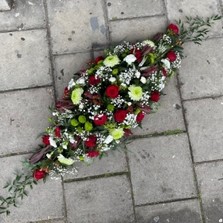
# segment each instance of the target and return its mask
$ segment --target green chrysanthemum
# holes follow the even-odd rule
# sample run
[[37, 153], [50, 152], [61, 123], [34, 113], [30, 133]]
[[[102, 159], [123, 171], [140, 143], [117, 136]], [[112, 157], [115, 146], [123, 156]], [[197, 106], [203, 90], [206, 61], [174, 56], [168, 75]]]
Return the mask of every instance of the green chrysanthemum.
[[75, 105], [79, 104], [82, 98], [82, 95], [84, 91], [82, 88], [77, 88], [73, 90], [71, 95], [71, 99], [74, 105], [75, 103]]
[[132, 85], [128, 88], [129, 90], [129, 92], [128, 93], [130, 98], [134, 101], [139, 101], [142, 97], [143, 92], [141, 87], [139, 86]]
[[107, 57], [106, 57], [103, 63], [104, 63], [105, 66], [109, 67], [113, 67], [121, 62], [120, 61], [120, 60], [117, 55], [111, 55]]
[[116, 129], [112, 129], [109, 131], [111, 136], [116, 140], [117, 140], [123, 137], [124, 133], [123, 129], [122, 128], [118, 128]]
[[57, 157], [59, 162], [66, 165], [72, 165], [74, 162], [74, 160], [70, 158], [66, 158], [61, 154]]

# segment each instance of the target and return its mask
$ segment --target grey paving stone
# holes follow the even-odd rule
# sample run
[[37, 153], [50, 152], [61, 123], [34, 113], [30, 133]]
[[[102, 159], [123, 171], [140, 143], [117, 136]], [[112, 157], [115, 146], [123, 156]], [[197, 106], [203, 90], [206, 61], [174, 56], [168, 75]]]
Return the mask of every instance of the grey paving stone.
[[27, 31], [6, 33], [0, 33], [0, 44], [1, 56], [0, 73], [1, 79], [0, 86], [0, 90], [6, 90], [20, 88], [38, 86], [44, 85], [51, 84], [50, 66], [48, 49], [45, 30], [35, 30], [31, 31]]
[[30, 223], [65, 223], [65, 220], [59, 220], [53, 219], [55, 220], [42, 220], [44, 221], [40, 220], [42, 221], [29, 222]]
[[53, 101], [52, 92], [52, 88], [40, 88], [38, 89], [27, 90], [4, 93], [0, 93], [0, 121], [1, 125], [0, 134], [0, 153], [1, 155], [10, 153], [30, 151], [34, 149], [40, 143], [40, 139], [36, 139], [39, 134], [44, 131], [48, 124], [47, 118], [50, 117], [49, 106], [51, 106]]
[[[36, 186], [34, 186], [33, 190], [29, 190], [29, 196], [25, 198], [20, 204], [19, 208], [12, 208], [11, 213], [8, 217], [3, 215], [2, 216], [2, 220], [0, 217], [0, 222], [5, 223], [27, 223], [31, 221], [38, 221], [48, 219], [62, 218], [64, 213], [63, 212], [63, 195], [61, 181], [57, 180], [58, 181], [48, 179], [46, 183], [41, 182]], [[24, 171], [21, 169], [21, 162], [26, 157], [22, 156], [14, 156], [12, 157], [0, 158], [1, 165], [0, 176], [0, 195], [5, 194], [5, 190], [3, 191], [2, 187], [5, 185], [6, 181], [13, 178], [15, 170]]]
[[201, 194], [206, 221], [207, 223], [222, 222], [223, 220], [223, 197], [222, 193], [223, 187], [223, 164], [222, 162], [219, 162], [215, 163], [208, 163], [196, 166], [196, 170], [198, 179], [198, 182]]
[[119, 222], [124, 223], [129, 223], [134, 222], [133, 211], [130, 188], [130, 186], [126, 176], [117, 176], [115, 177], [111, 177], [85, 181], [79, 181], [65, 184], [65, 194], [67, 206], [68, 218], [68, 223], [85, 223], [89, 222], [106, 223], [115, 223]]
[[91, 49], [92, 43], [103, 44], [107, 42], [107, 29], [105, 23], [102, 2], [97, 0], [87, 1], [60, 0], [47, 0], [50, 26], [52, 38], [53, 52], [57, 54], [58, 53], [71, 52], [78, 52], [84, 50]]
[[62, 97], [64, 89], [68, 84], [68, 83], [75, 73], [83, 69], [87, 68], [87, 63], [90, 62], [91, 57], [90, 53], [78, 53], [76, 54], [72, 54], [56, 56], [54, 58], [55, 68], [54, 72], [54, 76], [55, 80], [57, 97], [60, 98]]
[[121, 0], [106, 0], [108, 13], [108, 18], [111, 20], [116, 19], [131, 18], [145, 16], [150, 16], [164, 14], [164, 5], [163, 1], [159, 0], [142, 0], [138, 1], [132, 0], [127, 1]]
[[167, 21], [166, 17], [162, 16], [156, 16], [158, 17], [143, 18], [127, 20], [115, 21], [111, 21], [110, 24], [110, 28], [111, 38], [113, 42], [119, 42], [124, 40], [129, 41], [134, 41], [138, 40], [147, 39], [148, 37], [152, 37], [159, 32], [165, 31], [165, 29], [167, 25]]
[[112, 151], [108, 152], [108, 156], [101, 159], [95, 159], [93, 163], [91, 165], [87, 165], [83, 163], [80, 163], [76, 164], [76, 167], [78, 172], [73, 174], [65, 175], [64, 178], [65, 180], [70, 179], [81, 178], [85, 177], [94, 176], [105, 174], [120, 172], [126, 172], [128, 171], [127, 167], [126, 158], [124, 152], [120, 150], [121, 151]]
[[142, 130], [141, 128], [137, 128], [132, 131], [136, 135], [142, 135], [150, 133], [158, 132], [162, 132], [170, 130], [174, 130], [178, 129], [181, 130], [185, 130], [184, 122], [182, 112], [181, 104], [180, 100], [179, 93], [176, 87], [176, 78], [172, 78], [167, 84], [166, 87], [163, 92], [165, 95], [161, 96], [160, 103], [160, 105], [157, 112], [146, 115], [142, 123]]
[[1, 0], [0, 5], [0, 11], [10, 10], [11, 8], [11, 2], [12, 4], [11, 0]]
[[[45, 16], [43, 4], [43, 0], [37, 0], [39, 1], [33, 0], [28, 0], [30, 1], [22, 0], [18, 0], [14, 1], [14, 7], [9, 11], [5, 11], [0, 13], [0, 31], [17, 30], [30, 29], [37, 28], [41, 28], [46, 26], [45, 20]], [[5, 0], [3, 0], [4, 3]]]
[[186, 113], [186, 117], [188, 124], [188, 129], [193, 152], [195, 162], [214, 160], [223, 158], [222, 144], [223, 142], [223, 118], [222, 114], [223, 104], [223, 98], [222, 97], [215, 99], [207, 99], [192, 101], [185, 102]]
[[[194, 17], [196, 16], [207, 17], [218, 14], [220, 15], [221, 14], [221, 10], [219, 6], [219, 1], [217, 0], [202, 0], [204, 1], [196, 0], [191, 1], [189, 0], [180, 1], [170, 0], [166, 0], [166, 2], [167, 14], [170, 21], [174, 22], [174, 21], [179, 19], [184, 20], [185, 16], [190, 16]], [[222, 35], [222, 21], [219, 20], [211, 29], [211, 36], [217, 36]]]
[[197, 46], [192, 43], [186, 43], [184, 48], [185, 54], [187, 57], [183, 60], [182, 65], [179, 72], [180, 73], [179, 77], [180, 77], [182, 96], [185, 99], [190, 99], [207, 96], [222, 95], [223, 93], [223, 69], [222, 65], [223, 61], [222, 53], [220, 49], [223, 45], [223, 38], [217, 38], [215, 39], [210, 39], [203, 42], [201, 46]]
[[196, 196], [196, 192], [193, 180], [193, 174], [188, 142], [186, 134], [179, 134], [181, 135], [157, 137], [152, 138], [135, 140], [134, 143], [128, 144], [129, 154], [128, 152], [132, 182], [133, 186], [133, 191], [136, 205], [170, 200], [175, 199], [186, 198]]
[[136, 213], [137, 223], [170, 223], [168, 222], [175, 223], [200, 223], [202, 222], [199, 204], [197, 200], [189, 200], [187, 201], [177, 202], [147, 206], [140, 207], [136, 207]]

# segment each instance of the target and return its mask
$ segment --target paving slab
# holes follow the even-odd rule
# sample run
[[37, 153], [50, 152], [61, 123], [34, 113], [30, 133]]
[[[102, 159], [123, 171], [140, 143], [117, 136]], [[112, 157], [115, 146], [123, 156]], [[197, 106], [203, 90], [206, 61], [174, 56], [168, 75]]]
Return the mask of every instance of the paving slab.
[[223, 68], [221, 64], [223, 64], [222, 49], [223, 51], [223, 38], [213, 38], [215, 39], [210, 39], [203, 42], [201, 46], [197, 46], [192, 43], [186, 43], [184, 49], [186, 57], [182, 62], [182, 66], [179, 72], [179, 76], [181, 84], [181, 90], [183, 99], [190, 99], [209, 96], [222, 95], [223, 93]]
[[152, 37], [159, 32], [165, 31], [167, 24], [167, 20], [165, 16], [154, 16], [156, 17], [142, 18], [128, 20], [112, 21], [109, 23], [110, 31], [112, 42], [116, 42], [119, 43], [124, 40], [129, 41], [135, 41], [140, 40], [147, 39]]
[[[46, 25], [45, 19], [45, 15], [43, 3], [43, 0], [37, 0], [39, 1], [33, 0], [28, 0], [30, 1], [22, 0], [15, 0], [13, 8], [9, 11], [4, 11], [0, 12], [0, 31], [19, 30], [38, 28], [44, 28]], [[3, 0], [4, 3], [5, 0]]]
[[134, 222], [133, 210], [131, 197], [130, 186], [129, 182], [126, 176], [122, 175], [122, 176], [109, 177], [105, 178], [99, 178], [94, 180], [80, 181], [65, 184], [65, 193], [67, 208], [68, 219], [68, 223], [86, 223], [90, 222], [105, 223], [115, 223], [119, 222], [124, 223], [129, 223]]
[[138, 127], [132, 131], [135, 135], [143, 135], [156, 132], [162, 132], [170, 130], [185, 130], [181, 104], [180, 99], [179, 92], [176, 86], [177, 85], [176, 78], [172, 78], [172, 79], [168, 81], [166, 86], [163, 92], [165, 94], [161, 96], [160, 102], [159, 100], [160, 105], [158, 106], [158, 110], [157, 112], [146, 115], [142, 123], [142, 129]]
[[186, 118], [188, 126], [189, 135], [191, 143], [195, 162], [207, 161], [219, 159], [223, 159], [223, 152], [222, 148], [223, 138], [223, 118], [222, 114], [223, 104], [223, 97], [213, 99], [205, 99], [193, 101], [189, 101], [184, 103], [186, 110]]
[[47, 120], [49, 116], [50, 118], [49, 106], [52, 106], [53, 98], [53, 90], [50, 88], [41, 88], [37, 89], [27, 90], [4, 93], [0, 93], [0, 121], [1, 125], [0, 134], [0, 155], [8, 154], [12, 153], [23, 152], [31, 151], [37, 147], [41, 140], [36, 137], [42, 132], [43, 132], [48, 125]]
[[157, 15], [164, 14], [164, 2], [161, 0], [142, 0], [138, 1], [132, 0], [124, 1], [126, 0], [115, 0], [109, 1], [111, 0], [106, 0], [109, 20], [122, 19], [147, 16], [152, 16]]
[[65, 220], [42, 220], [44, 221], [40, 220], [42, 221], [28, 222], [31, 223], [65, 223]]
[[201, 194], [203, 205], [204, 213], [206, 218], [206, 222], [209, 223], [219, 222], [223, 222], [223, 197], [222, 193], [223, 187], [223, 162], [219, 162], [215, 163], [208, 163], [200, 165], [199, 164], [196, 168], [198, 183]]
[[[192, 0], [194, 1], [186, 0], [180, 1], [170, 0], [166, 0], [167, 15], [170, 21], [174, 22], [175, 21], [180, 19], [184, 21], [185, 16], [191, 16], [193, 17], [197, 16], [204, 17], [204, 18], [218, 14], [219, 15], [221, 15], [221, 9], [218, 0], [201, 0], [203, 1], [197, 0]], [[212, 26], [210, 36], [221, 36], [222, 34], [222, 22], [223, 21], [219, 20]]]
[[69, 179], [73, 179], [87, 177], [96, 176], [106, 174], [121, 172], [126, 172], [128, 171], [125, 154], [123, 150], [120, 150], [116, 151], [109, 151], [107, 155], [101, 159], [98, 158], [94, 159], [93, 163], [90, 165], [88, 165], [84, 163], [77, 163], [75, 167], [76, 168], [78, 172], [73, 174], [68, 174], [64, 176], [65, 180]]
[[50, 84], [52, 83], [48, 48], [45, 30], [33, 30], [31, 31], [27, 31], [4, 33], [0, 33], [0, 43], [1, 55], [0, 74], [1, 78], [0, 87], [0, 91], [38, 86]]
[[64, 89], [68, 84], [70, 80], [76, 72], [77, 72], [88, 67], [87, 64], [91, 59], [91, 55], [88, 51], [87, 53], [81, 53], [64, 55], [56, 56], [54, 58], [55, 67], [54, 70], [54, 74], [55, 84], [56, 88], [57, 98], [61, 98], [63, 95]]
[[11, 8], [12, 1], [10, 0], [1, 0], [0, 5], [0, 11], [4, 11], [12, 9]]
[[189, 200], [185, 201], [177, 202], [170, 203], [153, 205], [149, 206], [136, 207], [136, 213], [137, 223], [202, 223], [200, 210], [199, 203], [197, 200]]
[[[33, 190], [29, 190], [29, 196], [24, 198], [24, 199], [20, 204], [19, 208], [12, 208], [10, 216], [1, 215], [0, 222], [3, 223], [27, 223], [31, 221], [38, 221], [47, 219], [51, 219], [62, 218], [64, 214], [63, 207], [64, 209], [63, 202], [63, 195], [61, 181], [57, 180], [58, 181], [48, 179], [46, 183], [41, 182], [36, 186], [33, 187]], [[23, 156], [14, 156], [10, 157], [0, 158], [1, 165], [0, 178], [0, 194], [3, 195], [5, 194], [5, 189], [4, 192], [2, 188], [7, 181], [13, 178], [15, 170], [22, 168], [21, 161], [26, 158]]]
[[188, 142], [186, 134], [180, 134], [180, 135], [156, 137], [136, 140], [132, 143], [128, 144], [130, 169], [134, 196], [136, 205], [151, 203], [184, 198], [188, 198], [196, 196], [196, 190], [194, 184], [193, 174]]
[[84, 1], [62, 0], [47, 0], [50, 27], [52, 40], [53, 49], [53, 53], [57, 54], [71, 52], [77, 52], [91, 49], [92, 43], [103, 44], [107, 43], [107, 29], [105, 23], [102, 1], [93, 0], [91, 1]]

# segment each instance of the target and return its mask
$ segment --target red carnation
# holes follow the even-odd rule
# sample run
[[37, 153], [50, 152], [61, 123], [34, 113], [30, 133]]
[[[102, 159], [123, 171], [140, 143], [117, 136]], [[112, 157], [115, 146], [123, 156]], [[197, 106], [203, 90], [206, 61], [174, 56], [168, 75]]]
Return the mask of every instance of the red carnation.
[[178, 34], [179, 34], [179, 30], [178, 26], [174, 24], [170, 24], [167, 28], [167, 29], [172, 31], [173, 33]]
[[127, 110], [119, 109], [121, 110], [117, 110], [114, 114], [114, 117], [115, 121], [119, 123], [123, 122], [127, 115], [128, 111]]
[[104, 114], [98, 114], [100, 115], [96, 115], [94, 118], [94, 124], [98, 126], [104, 125], [105, 124], [107, 120], [107, 116]]
[[33, 174], [33, 178], [36, 180], [39, 180], [45, 177], [46, 176], [46, 172], [42, 170], [35, 170]]
[[94, 75], [91, 75], [88, 80], [88, 83], [91, 85], [96, 85], [100, 83], [100, 79]]
[[152, 93], [151, 91], [151, 95], [150, 100], [154, 102], [158, 102], [160, 98], [160, 93], [157, 91], [153, 91]]
[[105, 59], [101, 56], [97, 56], [99, 57], [95, 58], [95, 63], [99, 63], [101, 61]]
[[162, 72], [165, 77], [167, 76], [167, 70], [164, 68], [162, 68]]
[[112, 98], [113, 98], [113, 99], [118, 97], [119, 93], [119, 87], [116, 85], [111, 85], [107, 87], [105, 93], [107, 97]]
[[50, 145], [49, 136], [50, 135], [43, 135], [42, 138], [42, 142], [46, 145]]
[[90, 136], [89, 136], [87, 140], [85, 142], [85, 146], [89, 148], [92, 148], [96, 146], [96, 142], [97, 140], [96, 136], [92, 135]]
[[99, 151], [90, 151], [86, 153], [88, 154], [87, 155], [92, 158], [95, 157], [99, 156], [100, 152], [99, 154]]
[[60, 127], [56, 127], [54, 131], [56, 137], [61, 138], [61, 131]]
[[139, 112], [136, 118], [136, 122], [139, 123], [144, 119], [145, 115], [145, 113], [141, 111], [142, 112]]
[[167, 54], [167, 58], [168, 58], [170, 62], [174, 62], [176, 60], [177, 56], [175, 52], [171, 50], [171, 52], [170, 50]]

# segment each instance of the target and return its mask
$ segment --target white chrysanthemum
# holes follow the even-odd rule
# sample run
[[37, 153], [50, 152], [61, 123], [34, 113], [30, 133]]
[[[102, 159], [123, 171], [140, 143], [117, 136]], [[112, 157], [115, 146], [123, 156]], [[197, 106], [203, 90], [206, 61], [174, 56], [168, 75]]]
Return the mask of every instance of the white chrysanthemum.
[[108, 144], [112, 142], [113, 141], [113, 137], [110, 135], [108, 135], [104, 142], [106, 144]]
[[56, 143], [52, 137], [49, 137], [49, 139], [50, 145], [54, 147], [55, 149], [57, 147]]
[[68, 89], [70, 90], [75, 84], [74, 80], [72, 79], [71, 79], [68, 84]]
[[105, 66], [109, 67], [113, 67], [121, 62], [120, 61], [120, 60], [117, 55], [111, 55], [107, 57], [106, 57], [104, 61], [103, 62]]
[[116, 78], [114, 77], [110, 77], [109, 80], [111, 83], [115, 82], [116, 80]]
[[140, 78], [141, 74], [138, 70], [135, 74], [136, 78]]
[[76, 81], [77, 84], [85, 85], [85, 79], [82, 77], [81, 77], [77, 80]]
[[128, 93], [130, 98], [134, 101], [138, 101], [142, 98], [143, 92], [141, 87], [140, 86], [132, 85], [128, 88], [129, 90], [129, 92]]
[[141, 83], [145, 84], [146, 82], [146, 78], [142, 76], [140, 79]]
[[153, 41], [149, 40], [145, 40], [141, 43], [144, 45], [148, 45], [153, 48], [155, 47], [155, 43]]
[[130, 65], [134, 62], [135, 62], [137, 58], [136, 59], [135, 55], [131, 54], [127, 55], [123, 60], [124, 61], [129, 65]]

